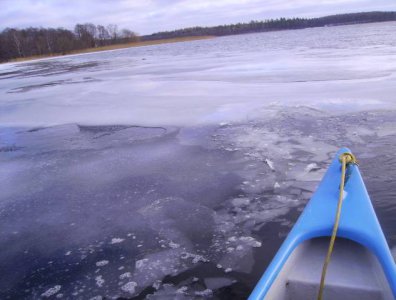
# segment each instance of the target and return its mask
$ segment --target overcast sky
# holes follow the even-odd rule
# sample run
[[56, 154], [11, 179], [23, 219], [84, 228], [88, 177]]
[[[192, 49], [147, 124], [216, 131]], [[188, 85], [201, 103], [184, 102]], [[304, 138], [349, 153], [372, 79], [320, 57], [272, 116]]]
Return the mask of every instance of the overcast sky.
[[194, 0], [76, 0], [0, 0], [0, 29], [7, 27], [24, 27], [33, 26], [73, 28], [76, 23], [90, 22], [105, 25], [113, 22], [119, 26], [131, 29], [140, 34], [145, 34], [160, 31], [195, 26], [207, 26], [266, 19], [270, 18], [298, 16], [312, 17], [338, 13], [380, 10], [396, 10], [396, 0]]

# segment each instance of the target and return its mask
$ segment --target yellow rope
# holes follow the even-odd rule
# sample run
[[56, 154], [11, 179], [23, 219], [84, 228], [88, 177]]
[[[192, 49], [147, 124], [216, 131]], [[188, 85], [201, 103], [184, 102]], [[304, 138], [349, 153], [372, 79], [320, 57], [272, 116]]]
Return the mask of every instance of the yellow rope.
[[319, 292], [318, 295], [317, 300], [323, 300], [323, 294], [326, 274], [328, 265], [330, 261], [331, 255], [333, 251], [334, 244], [340, 220], [341, 210], [343, 202], [343, 197], [344, 187], [345, 183], [346, 171], [348, 164], [357, 164], [357, 161], [354, 155], [350, 153], [345, 153], [341, 154], [340, 159], [342, 166], [341, 177], [340, 190], [335, 220], [329, 245], [325, 261], [322, 270]]

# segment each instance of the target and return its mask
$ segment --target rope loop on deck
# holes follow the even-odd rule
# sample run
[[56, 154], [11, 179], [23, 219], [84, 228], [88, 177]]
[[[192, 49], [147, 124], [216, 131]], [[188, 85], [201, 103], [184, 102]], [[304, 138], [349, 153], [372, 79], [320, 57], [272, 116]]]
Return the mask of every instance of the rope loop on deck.
[[344, 190], [346, 174], [346, 171], [349, 164], [353, 164], [357, 165], [357, 159], [352, 153], [346, 152], [340, 155], [340, 160], [342, 168], [341, 171], [341, 176], [340, 189], [337, 207], [335, 220], [330, 241], [325, 261], [322, 270], [320, 285], [317, 300], [323, 300], [323, 294], [327, 269], [333, 250], [339, 224], [344, 195]]
[[358, 165], [358, 162], [356, 158], [352, 153], [347, 152], [340, 154], [339, 160], [342, 164], [344, 158], [346, 161], [347, 166], [349, 164], [353, 164]]

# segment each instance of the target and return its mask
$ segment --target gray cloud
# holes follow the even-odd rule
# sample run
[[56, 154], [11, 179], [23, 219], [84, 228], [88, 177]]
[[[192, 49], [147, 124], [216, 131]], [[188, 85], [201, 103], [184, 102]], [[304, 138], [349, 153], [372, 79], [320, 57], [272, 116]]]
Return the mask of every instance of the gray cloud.
[[392, 0], [296, 0], [203, 0], [199, 1], [189, 0], [108, 0], [104, 1], [92, 0], [0, 0], [0, 28], [37, 26], [50, 27], [61, 27], [72, 28], [76, 23], [91, 22], [97, 24], [105, 24], [114, 23], [122, 27], [129, 28], [141, 34], [193, 26], [208, 26], [221, 24], [280, 17], [301, 16], [310, 17], [338, 13], [377, 10], [396, 10], [396, 1]]

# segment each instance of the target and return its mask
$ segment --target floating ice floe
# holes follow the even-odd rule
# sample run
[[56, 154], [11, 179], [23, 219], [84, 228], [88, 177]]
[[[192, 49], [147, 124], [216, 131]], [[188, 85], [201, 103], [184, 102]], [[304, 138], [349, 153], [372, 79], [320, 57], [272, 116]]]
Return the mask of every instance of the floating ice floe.
[[127, 283], [121, 287], [121, 290], [130, 294], [134, 294], [135, 292], [136, 286], [137, 288], [137, 283], [133, 281], [131, 281]]
[[101, 267], [102, 267], [108, 264], [110, 262], [107, 260], [103, 260], [96, 262], [96, 266]]
[[269, 167], [272, 171], [275, 171], [273, 160], [272, 162], [270, 159], [266, 158], [265, 161]]
[[42, 297], [48, 298], [58, 293], [61, 289], [61, 285], [56, 285], [53, 287], [48, 289], [48, 290], [41, 294]]
[[176, 290], [176, 294], [185, 294], [187, 292], [188, 288], [187, 286], [184, 286], [180, 287], [180, 288]]
[[236, 198], [232, 200], [232, 204], [237, 207], [239, 207], [246, 206], [250, 204], [250, 199], [246, 197], [239, 197], [241, 198]]
[[185, 259], [192, 258], [192, 263], [195, 264], [199, 262], [208, 262], [208, 258], [207, 260], [204, 256], [197, 254], [187, 252], [183, 252], [181, 256], [182, 259]]
[[195, 294], [196, 296], [200, 296], [205, 298], [206, 297], [211, 297], [213, 295], [213, 291], [210, 289], [206, 289], [202, 291], [196, 291]]
[[95, 280], [96, 284], [98, 287], [102, 287], [105, 281], [102, 276], [103, 275], [98, 275], [100, 276], [95, 277]]
[[116, 244], [121, 243], [126, 239], [118, 238], [112, 238], [112, 239], [110, 243], [111, 244]]
[[168, 244], [170, 248], [171, 248], [175, 249], [180, 247], [180, 244], [175, 243], [171, 241], [172, 242], [168, 242], [170, 243]]
[[319, 169], [320, 169], [318, 165], [316, 164], [318, 163], [312, 163], [308, 164], [305, 168], [305, 171], [308, 172], [315, 171]]
[[238, 238], [240, 239], [239, 240], [245, 243], [250, 246], [255, 247], [261, 247], [262, 243], [258, 241], [252, 237], [248, 236], [242, 236]]
[[145, 287], [153, 285], [156, 281], [161, 280], [167, 275], [175, 275], [187, 269], [188, 265], [182, 263], [182, 251], [180, 248], [174, 249], [171, 248], [146, 255], [143, 259], [139, 260], [138, 266], [135, 263], [135, 269], [132, 275], [132, 277], [139, 287]]
[[132, 277], [131, 273], [130, 272], [126, 272], [120, 275], [119, 276], [120, 279], [124, 279]]
[[146, 257], [145, 259], [137, 260], [135, 263], [135, 267], [136, 269], [140, 269], [144, 268], [148, 261], [149, 261]]
[[162, 283], [162, 281], [160, 280], [156, 280], [152, 285], [152, 287], [156, 289], [157, 291], [159, 289]]

